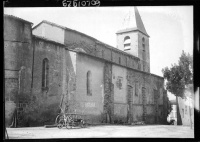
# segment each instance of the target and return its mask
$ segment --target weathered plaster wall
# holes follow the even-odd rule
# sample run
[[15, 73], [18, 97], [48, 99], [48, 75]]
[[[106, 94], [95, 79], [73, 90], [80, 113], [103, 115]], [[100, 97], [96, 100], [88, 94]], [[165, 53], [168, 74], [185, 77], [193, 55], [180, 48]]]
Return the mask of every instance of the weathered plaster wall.
[[102, 48], [103, 47], [104, 51], [104, 56], [103, 54], [102, 58], [108, 60], [109, 61], [113, 60], [110, 58], [112, 58], [111, 53], [112, 55], [112, 51], [111, 50], [102, 46], [97, 47], [100, 48], [98, 47]]
[[[136, 57], [138, 57], [138, 32], [133, 31], [129, 32], [120, 34], [117, 34], [117, 48], [132, 55]], [[131, 49], [126, 51], [124, 51], [124, 38], [127, 36], [129, 36], [131, 40]]]
[[133, 69], [138, 69], [139, 71], [139, 59], [135, 59], [134, 57], [128, 56], [127, 55], [126, 63], [127, 61], [126, 65], [127, 64], [126, 66]]
[[95, 55], [96, 54], [95, 41], [90, 38], [86, 36], [84, 36], [80, 34], [79, 34], [76, 32], [68, 30], [65, 30], [64, 44], [68, 46], [68, 48], [73, 49], [78, 48], [82, 48], [88, 53], [92, 55]]
[[120, 67], [121, 66], [112, 65], [112, 82], [114, 85], [114, 119], [120, 119], [125, 122], [127, 118], [127, 106], [128, 108], [127, 101], [127, 85], [126, 72], [127, 74], [126, 68]]
[[121, 66], [112, 65], [112, 82], [114, 85], [114, 94], [115, 94], [114, 98], [114, 102], [117, 103], [117, 102], [122, 103], [127, 103], [126, 94], [126, 88], [127, 84], [126, 75], [126, 68], [120, 67]]
[[[33, 94], [39, 94], [37, 93], [47, 92], [48, 94], [52, 93], [52, 97], [53, 96], [57, 94], [57, 91], [59, 95], [60, 94], [62, 90], [61, 88], [62, 74], [62, 52], [63, 47], [54, 44], [50, 42], [48, 42], [40, 38], [34, 37], [34, 60], [34, 64], [33, 83]], [[46, 91], [42, 89], [42, 65], [43, 61], [46, 57], [49, 61], [49, 90], [46, 90]]]
[[194, 103], [192, 99], [191, 100], [190, 96], [194, 96], [194, 93], [193, 88], [187, 88], [184, 93], [186, 97], [186, 98], [183, 99], [183, 98], [178, 97], [178, 103], [180, 111], [182, 121], [183, 125], [189, 126], [190, 124], [191, 126], [191, 122], [190, 122], [191, 120], [193, 124], [194, 122]]
[[57, 27], [50, 24], [43, 22], [45, 23], [43, 23], [39, 26], [34, 29], [33, 30], [33, 34], [39, 36], [44, 37], [50, 40], [51, 40], [64, 44], [64, 29], [60, 28]]
[[[38, 117], [42, 119], [40, 123], [54, 123], [56, 116], [60, 109], [59, 107], [61, 100], [64, 94], [64, 97], [62, 106], [63, 110], [66, 106], [72, 106], [67, 109], [73, 109], [74, 98], [73, 97], [75, 93], [76, 88], [75, 83], [75, 69], [74, 64], [76, 57], [71, 58], [71, 56], [75, 56], [76, 55], [72, 53], [70, 54], [68, 50], [66, 50], [64, 46], [38, 37], [33, 37], [34, 43], [34, 63], [33, 84], [32, 95], [35, 96], [36, 101], [40, 107], [40, 109], [38, 113]], [[49, 61], [49, 86], [46, 88], [42, 88], [42, 62], [46, 57]]]
[[[89, 121], [89, 123], [98, 123], [102, 121], [101, 119], [103, 119], [101, 117], [103, 113], [104, 93], [103, 74], [104, 67], [104, 63], [92, 57], [82, 54], [78, 54], [77, 59], [77, 63], [76, 82], [76, 112], [85, 114], [85, 119]], [[87, 95], [87, 72], [90, 71], [91, 73], [91, 89], [92, 94], [91, 96]]]
[[65, 98], [65, 102], [68, 106], [69, 107], [67, 111], [69, 112], [73, 112], [76, 108], [76, 79], [77, 63], [77, 53], [75, 52], [70, 51], [66, 50], [65, 49], [66, 67], [63, 67], [63, 70], [66, 70], [66, 91], [63, 91], [63, 94], [67, 94], [67, 98]]
[[4, 40], [7, 41], [7, 40], [10, 41], [28, 42], [31, 42], [32, 38], [31, 35], [32, 37], [31, 23], [23, 20], [21, 19], [19, 19], [13, 16], [4, 15]]
[[107, 45], [105, 45], [99, 42], [95, 41], [95, 39], [90, 38], [86, 36], [84, 36], [76, 32], [67, 30], [65, 32], [65, 43], [69, 49], [83, 49], [83, 51], [93, 56], [97, 57], [102, 58], [115, 63], [126, 67], [126, 66], [134, 69], [138, 69], [138, 65], [139, 59], [134, 57], [130, 55], [124, 54], [126, 53], [121, 53], [120, 51], [111, 49], [111, 47], [107, 47]]
[[[163, 122], [163, 118], [164, 116], [163, 111], [164, 113], [163, 106], [163, 78], [161, 78], [144, 73], [132, 70], [128, 70], [127, 75], [128, 82], [127, 83], [133, 87], [133, 120], [136, 121], [137, 117], [140, 121], [143, 117], [143, 121], [144, 121], [147, 123], [159, 123]], [[145, 89], [145, 97], [142, 93], [142, 90], [143, 86]], [[137, 112], [141, 111], [142, 109], [142, 113], [137, 114]]]
[[44, 24], [39, 25], [38, 27], [36, 27], [33, 29], [32, 30], [33, 35], [40, 36], [41, 37], [45, 37], [45, 33]]
[[[117, 48], [123, 51], [132, 55], [136, 57], [139, 57], [140, 59], [140, 66], [142, 67], [138, 68], [139, 67], [135, 68], [134, 66], [134, 69], [138, 69], [146, 72], [150, 72], [150, 65], [149, 48], [149, 38], [145, 35], [137, 31], [129, 31], [131, 32], [118, 33], [117, 36], [117, 46], [118, 44]], [[124, 51], [124, 38], [127, 36], [129, 36], [131, 40], [131, 48], [130, 50], [126, 50]], [[143, 48], [143, 44], [145, 44], [145, 61], [144, 61], [142, 56]], [[144, 36], [145, 40], [143, 43], [142, 39]], [[145, 65], [144, 69], [143, 66], [143, 65]]]
[[27, 103], [27, 98], [30, 94], [31, 90], [32, 65], [32, 57], [33, 59], [32, 50], [32, 40], [31, 23], [15, 17], [13, 16], [4, 15], [4, 65], [5, 77], [4, 75], [5, 81], [5, 101], [12, 101], [16, 104], [18, 117], [20, 115]]
[[132, 109], [133, 113], [132, 111], [133, 117], [132, 115], [133, 119], [133, 122], [141, 121], [145, 121], [143, 119], [143, 109], [142, 105], [133, 105], [133, 111]]
[[[112, 52], [112, 60], [114, 63], [121, 64], [122, 61], [123, 62], [122, 60], [124, 59], [121, 59], [121, 55], [120, 54], [116, 52]], [[120, 61], [121, 61], [121, 62], [120, 62]]]

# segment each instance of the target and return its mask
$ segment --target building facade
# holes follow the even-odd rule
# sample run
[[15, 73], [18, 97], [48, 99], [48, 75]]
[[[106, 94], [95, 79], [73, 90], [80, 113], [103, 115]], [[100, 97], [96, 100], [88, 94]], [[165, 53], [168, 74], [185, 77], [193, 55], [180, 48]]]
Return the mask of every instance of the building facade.
[[168, 116], [168, 122], [172, 121], [170, 120], [175, 120], [175, 123], [173, 124], [177, 124], [177, 109], [176, 100], [170, 100], [170, 102], [172, 109], [169, 115]]
[[[32, 28], [32, 23], [16, 17], [8, 15], [4, 15], [4, 51], [5, 59], [4, 63], [5, 75], [5, 101], [14, 101], [17, 105], [17, 112], [18, 120], [20, 115], [24, 117], [27, 116], [29, 125], [41, 125], [53, 123], [60, 109], [59, 105], [68, 112], [74, 112], [82, 114], [85, 120], [89, 123], [112, 123], [117, 122], [130, 123], [138, 121], [143, 121], [148, 124], [166, 124], [167, 120], [167, 94], [164, 88], [164, 78], [150, 73], [149, 36], [146, 31], [136, 7], [134, 13], [135, 15], [136, 27], [121, 30], [116, 33], [117, 37], [117, 48], [108, 45], [80, 32], [47, 21], [43, 21]], [[27, 112], [33, 112], [30, 114]]]
[[[194, 95], [193, 86], [191, 83], [185, 90], [184, 95], [185, 97], [184, 98], [178, 97], [178, 102], [180, 114], [181, 117], [182, 125], [189, 126], [193, 126], [194, 124]], [[172, 110], [168, 117], [169, 120], [167, 121], [173, 120], [171, 119], [175, 120], [176, 123], [177, 121], [177, 107], [176, 100], [172, 100], [170, 101], [173, 107], [172, 106]]]

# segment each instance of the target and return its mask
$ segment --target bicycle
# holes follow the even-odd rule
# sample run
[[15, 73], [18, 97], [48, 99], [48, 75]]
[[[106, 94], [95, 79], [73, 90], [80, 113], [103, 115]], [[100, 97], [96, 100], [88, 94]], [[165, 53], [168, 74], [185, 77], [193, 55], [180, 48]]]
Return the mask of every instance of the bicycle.
[[64, 127], [66, 127], [68, 129], [70, 126], [71, 128], [73, 127], [69, 125], [71, 124], [69, 123], [73, 123], [73, 120], [71, 116], [69, 115], [65, 116], [67, 115], [65, 113], [63, 116], [63, 119], [60, 119], [58, 125], [56, 126], [60, 129]]
[[66, 114], [62, 108], [60, 106], [61, 112], [56, 118], [55, 123], [57, 126], [57, 127], [61, 129], [62, 128], [65, 126], [67, 129], [69, 127], [69, 123], [72, 123], [73, 121], [72, 117], [71, 116]]

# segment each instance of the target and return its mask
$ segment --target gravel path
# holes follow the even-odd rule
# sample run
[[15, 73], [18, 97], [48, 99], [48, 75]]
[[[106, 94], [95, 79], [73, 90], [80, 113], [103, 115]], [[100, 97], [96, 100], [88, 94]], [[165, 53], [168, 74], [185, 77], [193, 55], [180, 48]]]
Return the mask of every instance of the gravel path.
[[127, 126], [112, 126], [107, 125], [103, 126], [91, 126], [84, 128], [79, 128], [65, 129], [67, 128], [58, 129], [57, 127], [51, 128], [38, 127], [16, 128], [7, 128], [9, 139], [41, 139], [45, 138], [49, 139], [54, 138], [112, 138], [121, 137], [132, 138], [136, 137], [147, 138], [194, 138], [194, 130], [189, 127], [185, 126], [165, 125], [159, 125]]

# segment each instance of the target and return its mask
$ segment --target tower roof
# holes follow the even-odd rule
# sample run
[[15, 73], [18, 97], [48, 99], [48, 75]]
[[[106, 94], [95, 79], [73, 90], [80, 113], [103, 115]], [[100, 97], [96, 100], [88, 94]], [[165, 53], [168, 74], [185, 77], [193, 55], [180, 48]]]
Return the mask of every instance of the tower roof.
[[131, 31], [138, 30], [144, 34], [148, 36], [150, 36], [147, 33], [143, 23], [140, 15], [138, 11], [137, 7], [134, 7], [134, 12], [133, 9], [130, 10], [128, 15], [125, 17], [123, 27], [122, 25], [122, 30], [121, 30], [116, 33], [119, 33]]

